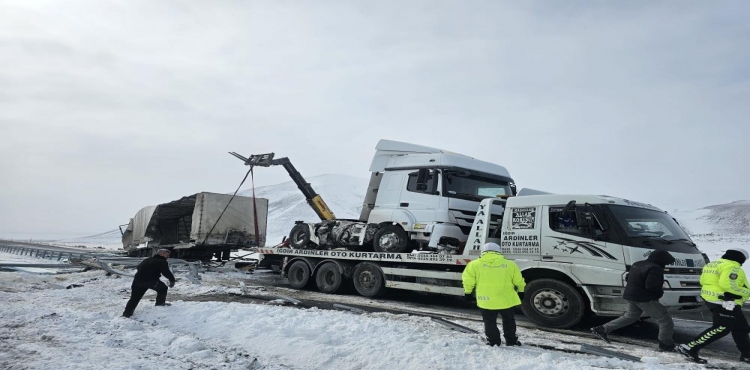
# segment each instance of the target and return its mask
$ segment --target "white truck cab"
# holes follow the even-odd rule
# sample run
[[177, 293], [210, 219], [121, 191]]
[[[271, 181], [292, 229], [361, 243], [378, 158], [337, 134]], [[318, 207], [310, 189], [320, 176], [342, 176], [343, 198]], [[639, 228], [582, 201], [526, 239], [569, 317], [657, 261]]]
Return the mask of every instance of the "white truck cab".
[[388, 140], [380, 140], [370, 167], [371, 177], [359, 221], [375, 224], [397, 223], [406, 233], [410, 240], [432, 248], [450, 244], [455, 247], [466, 241], [480, 201], [488, 197], [511, 196], [515, 194], [515, 184], [505, 167], [444, 150]]
[[[551, 194], [514, 197], [506, 200], [489, 200], [482, 202], [465, 254], [479, 256], [481, 245], [487, 242], [497, 242], [505, 256], [518, 264], [528, 284], [523, 305], [524, 313], [534, 321], [549, 326], [557, 326], [579, 321], [587, 309], [599, 315], [619, 315], [627, 309], [626, 302], [622, 297], [628, 270], [633, 263], [646, 259], [654, 250], [666, 250], [677, 260], [665, 269], [664, 296], [659, 300], [672, 311], [700, 308], [699, 275], [707, 260], [675, 220], [667, 213], [651, 205], [608, 196]], [[494, 214], [503, 210], [504, 216], [501, 222], [493, 222], [485, 209], [492, 210]]]

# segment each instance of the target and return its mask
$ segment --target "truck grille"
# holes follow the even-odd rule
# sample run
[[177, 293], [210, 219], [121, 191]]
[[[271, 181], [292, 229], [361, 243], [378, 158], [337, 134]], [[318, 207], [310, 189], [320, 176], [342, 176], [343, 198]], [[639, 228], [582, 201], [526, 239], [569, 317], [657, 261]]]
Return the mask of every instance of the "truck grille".
[[666, 274], [675, 275], [700, 275], [703, 269], [699, 267], [691, 268], [678, 267], [672, 268], [674, 267], [669, 267], [664, 269], [664, 273]]

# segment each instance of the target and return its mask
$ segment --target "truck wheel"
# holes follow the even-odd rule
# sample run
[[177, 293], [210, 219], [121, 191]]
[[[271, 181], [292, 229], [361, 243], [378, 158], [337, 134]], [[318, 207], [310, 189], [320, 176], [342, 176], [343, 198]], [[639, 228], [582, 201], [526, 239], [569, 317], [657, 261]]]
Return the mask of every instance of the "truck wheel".
[[337, 292], [341, 287], [344, 279], [338, 267], [333, 263], [324, 263], [318, 270], [316, 274], [316, 284], [320, 292], [332, 294]]
[[378, 252], [399, 253], [405, 252], [407, 247], [407, 235], [401, 227], [394, 225], [386, 225], [378, 230], [375, 234], [373, 240], [373, 244], [374, 250]]
[[551, 279], [539, 279], [531, 282], [526, 286], [522, 307], [525, 316], [533, 322], [542, 326], [553, 328], [569, 328], [580, 322], [585, 312], [585, 302], [582, 296], [575, 288], [564, 282]]
[[311, 276], [310, 269], [306, 262], [299, 260], [292, 263], [292, 264], [287, 271], [287, 275], [290, 286], [295, 289], [304, 289], [308, 284]]
[[366, 297], [376, 297], [382, 295], [385, 291], [385, 283], [384, 278], [378, 266], [372, 263], [362, 262], [355, 267], [353, 274], [354, 287], [359, 294]]
[[296, 224], [290, 232], [289, 241], [291, 247], [297, 249], [307, 249], [310, 241], [310, 233], [308, 225], [304, 224]]

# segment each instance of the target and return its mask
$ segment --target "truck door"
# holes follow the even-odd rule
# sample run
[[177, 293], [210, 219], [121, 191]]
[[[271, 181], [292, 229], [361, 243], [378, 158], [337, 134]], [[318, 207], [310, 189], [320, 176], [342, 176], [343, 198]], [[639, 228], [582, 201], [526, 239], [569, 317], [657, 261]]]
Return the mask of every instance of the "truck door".
[[538, 259], [541, 252], [540, 245], [541, 221], [543, 218], [541, 212], [542, 207], [538, 206], [529, 206], [527, 207], [511, 207], [506, 210], [503, 222], [504, 226], [501, 239], [501, 253], [510, 259], [527, 258]]
[[406, 189], [401, 192], [399, 207], [411, 213], [417, 222], [425, 222], [434, 221], [440, 200], [438, 193], [440, 177], [437, 170], [432, 169], [419, 169], [421, 170], [409, 173]]
[[[624, 258], [622, 246], [607, 242], [601, 220], [605, 216], [585, 205], [576, 205], [574, 210], [566, 210], [564, 205], [558, 206], [546, 206], [542, 207], [547, 220], [542, 226], [542, 261], [549, 261], [575, 263], [584, 262], [590, 265], [615, 268], [623, 264]], [[581, 225], [584, 211], [591, 212], [592, 226]]]

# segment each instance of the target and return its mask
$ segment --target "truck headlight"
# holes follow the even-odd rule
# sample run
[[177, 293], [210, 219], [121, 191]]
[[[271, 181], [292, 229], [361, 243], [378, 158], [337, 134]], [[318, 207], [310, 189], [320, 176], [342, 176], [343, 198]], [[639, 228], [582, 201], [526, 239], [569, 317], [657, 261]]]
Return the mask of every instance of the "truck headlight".
[[671, 289], [671, 287], [668, 281], [665, 280], [663, 283], [663, 289]]
[[424, 223], [415, 223], [413, 228], [416, 230], [423, 229], [425, 229], [426, 228], [428, 224]]

